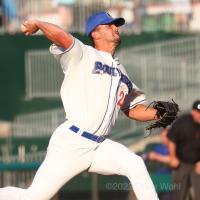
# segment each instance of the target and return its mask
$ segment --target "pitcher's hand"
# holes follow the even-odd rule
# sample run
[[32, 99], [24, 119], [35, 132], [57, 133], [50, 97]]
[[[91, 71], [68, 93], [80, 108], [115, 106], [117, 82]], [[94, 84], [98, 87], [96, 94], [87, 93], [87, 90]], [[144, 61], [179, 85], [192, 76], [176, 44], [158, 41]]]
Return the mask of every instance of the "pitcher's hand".
[[22, 23], [20, 29], [21, 27], [21, 30], [26, 36], [36, 33], [39, 29], [37, 25], [37, 20], [27, 20]]

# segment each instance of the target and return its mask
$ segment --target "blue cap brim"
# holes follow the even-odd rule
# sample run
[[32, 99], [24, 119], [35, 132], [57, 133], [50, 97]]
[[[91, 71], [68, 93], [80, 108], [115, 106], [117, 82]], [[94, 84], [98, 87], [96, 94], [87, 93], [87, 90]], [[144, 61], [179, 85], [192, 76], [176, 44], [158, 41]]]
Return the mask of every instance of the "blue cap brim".
[[108, 20], [104, 23], [101, 24], [114, 24], [118, 27], [123, 25], [125, 22], [124, 18], [114, 18], [116, 19], [111, 19], [109, 22]]
[[114, 24], [118, 27], [123, 25], [125, 23], [125, 19], [123, 18], [115, 18], [113, 19], [114, 18], [108, 20], [107, 18], [106, 20], [101, 22], [101, 23], [97, 25], [88, 33], [86, 34], [89, 35], [94, 31], [94, 30], [97, 26], [101, 25], [110, 24]]

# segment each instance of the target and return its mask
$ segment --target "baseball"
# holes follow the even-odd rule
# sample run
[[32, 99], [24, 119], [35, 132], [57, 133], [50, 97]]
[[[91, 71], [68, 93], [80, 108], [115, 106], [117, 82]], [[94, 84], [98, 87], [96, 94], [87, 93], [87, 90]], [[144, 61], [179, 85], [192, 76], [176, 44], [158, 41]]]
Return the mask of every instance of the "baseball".
[[22, 32], [25, 32], [27, 29], [25, 25], [23, 24], [22, 23], [20, 27]]

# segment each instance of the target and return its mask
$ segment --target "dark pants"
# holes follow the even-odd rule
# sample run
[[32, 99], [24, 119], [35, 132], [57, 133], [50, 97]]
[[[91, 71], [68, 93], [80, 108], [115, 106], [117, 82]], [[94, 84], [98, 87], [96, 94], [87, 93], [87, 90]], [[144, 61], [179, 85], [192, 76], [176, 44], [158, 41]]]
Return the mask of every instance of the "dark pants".
[[194, 200], [200, 200], [200, 175], [195, 172], [194, 168], [195, 166], [190, 164], [182, 163], [181, 163], [179, 167], [172, 172], [173, 182], [172, 200], [185, 200], [188, 198], [189, 194], [190, 187], [192, 187], [194, 191]]

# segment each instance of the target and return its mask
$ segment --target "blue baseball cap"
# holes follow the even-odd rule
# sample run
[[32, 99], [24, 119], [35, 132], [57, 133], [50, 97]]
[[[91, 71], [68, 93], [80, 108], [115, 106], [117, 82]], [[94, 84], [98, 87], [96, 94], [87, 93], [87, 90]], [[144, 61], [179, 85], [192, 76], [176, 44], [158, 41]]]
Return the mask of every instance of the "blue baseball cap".
[[91, 33], [98, 25], [107, 24], [113, 23], [114, 24], [117, 26], [121, 26], [125, 23], [125, 19], [123, 18], [112, 18], [112, 17], [109, 13], [105, 12], [99, 12], [89, 17], [86, 23], [85, 30], [86, 34], [89, 36]]

